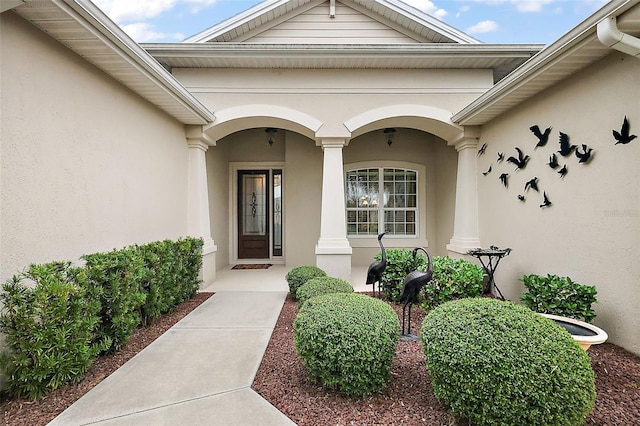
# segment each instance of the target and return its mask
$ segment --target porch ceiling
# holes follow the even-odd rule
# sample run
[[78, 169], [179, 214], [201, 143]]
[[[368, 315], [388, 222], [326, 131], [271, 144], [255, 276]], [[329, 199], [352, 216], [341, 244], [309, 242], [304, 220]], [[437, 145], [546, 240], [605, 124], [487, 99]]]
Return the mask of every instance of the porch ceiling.
[[507, 45], [436, 43], [426, 44], [342, 45], [325, 45], [222, 43], [161, 43], [142, 45], [146, 50], [168, 69], [175, 68], [249, 68], [344, 69], [493, 69], [496, 81], [500, 79], [536, 54], [543, 46], [537, 44]]
[[205, 107], [170, 74], [94, 5], [89, 1], [67, 0], [33, 0], [20, 5], [12, 10], [17, 14], [69, 48], [126, 86], [183, 123], [188, 124], [207, 124], [215, 119], [212, 113]]

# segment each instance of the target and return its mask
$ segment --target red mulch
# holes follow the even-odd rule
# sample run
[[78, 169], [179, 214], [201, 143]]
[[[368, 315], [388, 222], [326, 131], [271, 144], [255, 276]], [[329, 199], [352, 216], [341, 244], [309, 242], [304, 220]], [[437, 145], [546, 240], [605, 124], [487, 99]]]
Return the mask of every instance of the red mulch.
[[[253, 385], [256, 391], [300, 426], [311, 425], [452, 425], [457, 423], [448, 409], [435, 398], [425, 364], [425, 358], [419, 341], [399, 343], [392, 366], [390, 382], [382, 392], [365, 398], [348, 397], [309, 382], [307, 378], [307, 371], [298, 359], [293, 340], [293, 321], [297, 312], [297, 305], [289, 297], [285, 303]], [[601, 345], [593, 346], [588, 350], [596, 376], [597, 399], [595, 407], [587, 419], [586, 425], [640, 425], [640, 358], [613, 344], [606, 343]], [[417, 334], [424, 317], [424, 310], [414, 307], [412, 314], [412, 332]], [[401, 308], [395, 307], [401, 319]]]

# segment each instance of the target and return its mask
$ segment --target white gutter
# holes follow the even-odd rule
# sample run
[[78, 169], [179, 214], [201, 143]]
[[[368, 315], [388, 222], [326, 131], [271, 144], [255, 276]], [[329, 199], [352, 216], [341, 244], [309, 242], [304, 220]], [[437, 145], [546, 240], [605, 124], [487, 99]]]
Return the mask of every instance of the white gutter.
[[620, 31], [617, 27], [617, 19], [614, 15], [604, 19], [597, 24], [597, 35], [600, 42], [607, 46], [622, 52], [640, 59], [640, 39]]

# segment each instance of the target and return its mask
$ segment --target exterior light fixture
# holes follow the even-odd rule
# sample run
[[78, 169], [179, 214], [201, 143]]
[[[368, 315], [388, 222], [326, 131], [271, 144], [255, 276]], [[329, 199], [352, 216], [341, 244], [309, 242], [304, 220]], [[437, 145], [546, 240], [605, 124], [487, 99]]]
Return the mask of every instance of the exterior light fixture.
[[277, 129], [273, 128], [266, 128], [265, 131], [267, 133], [268, 137], [268, 142], [269, 146], [272, 146], [275, 140], [275, 134], [277, 133]]
[[391, 146], [395, 138], [395, 134], [396, 132], [395, 128], [386, 128], [382, 131], [385, 135], [387, 144], [390, 146]]

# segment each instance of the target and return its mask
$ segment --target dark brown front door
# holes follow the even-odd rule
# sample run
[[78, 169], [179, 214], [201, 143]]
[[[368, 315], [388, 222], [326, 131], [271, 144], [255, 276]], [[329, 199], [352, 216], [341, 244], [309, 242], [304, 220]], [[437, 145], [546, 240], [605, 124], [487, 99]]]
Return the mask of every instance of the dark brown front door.
[[240, 170], [238, 174], [238, 259], [269, 259], [269, 236], [269, 170]]

